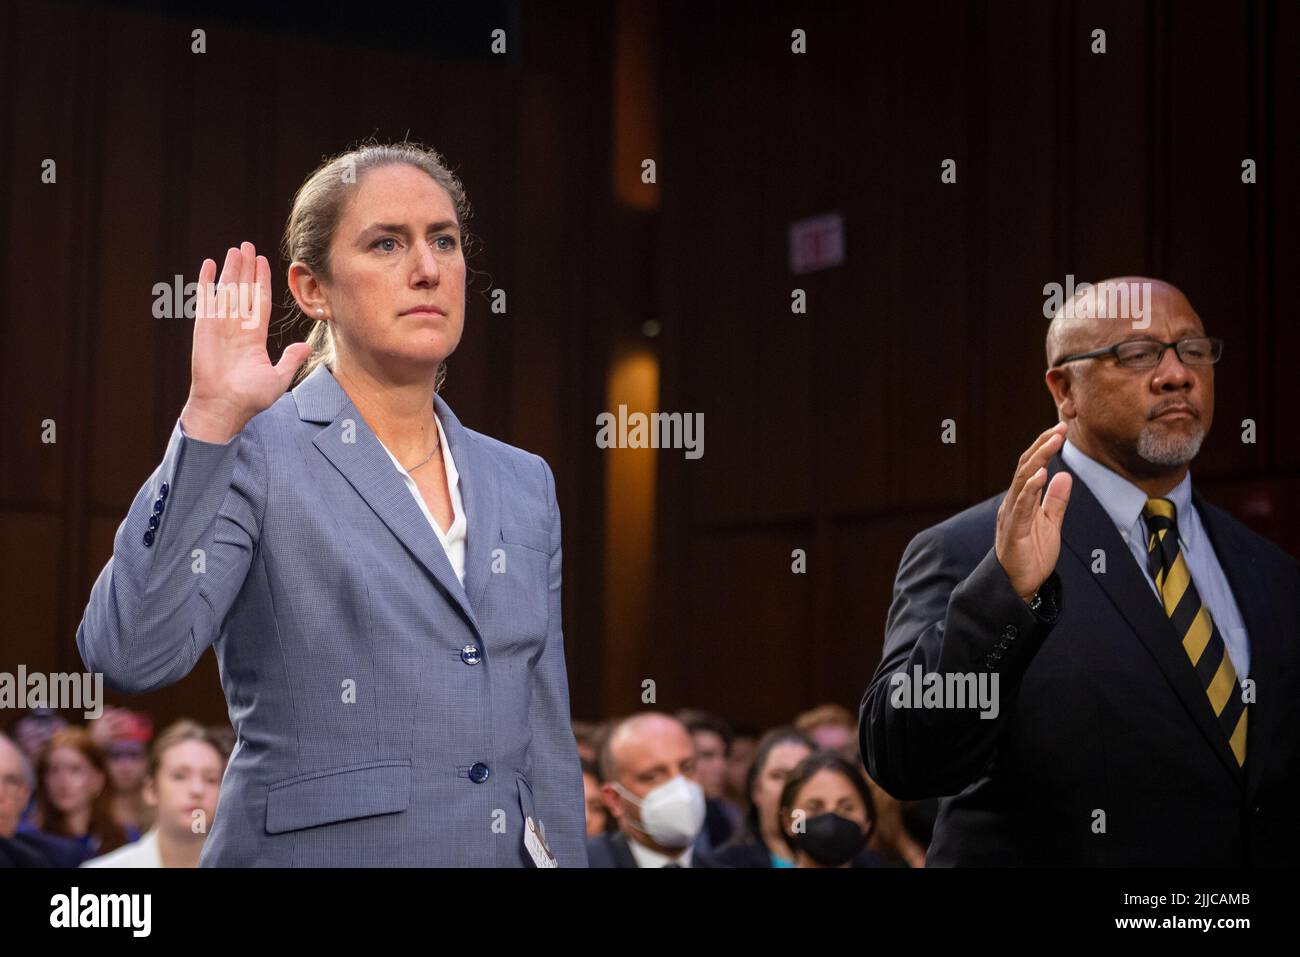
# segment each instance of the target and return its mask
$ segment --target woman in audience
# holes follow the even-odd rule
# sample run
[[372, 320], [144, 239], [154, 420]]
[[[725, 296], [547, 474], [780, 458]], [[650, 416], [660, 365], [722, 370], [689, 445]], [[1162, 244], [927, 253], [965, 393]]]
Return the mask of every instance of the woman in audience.
[[886, 867], [885, 861], [865, 847], [874, 826], [875, 813], [868, 782], [858, 767], [834, 752], [816, 751], [803, 760], [788, 775], [779, 800], [778, 813], [784, 839], [794, 856], [796, 867]]
[[139, 832], [118, 824], [112, 815], [112, 799], [108, 787], [108, 768], [105, 754], [83, 727], [70, 726], [59, 729], [51, 736], [37, 760], [37, 783], [35, 829], [51, 835], [75, 839], [89, 853], [104, 854], [139, 838]]
[[156, 811], [154, 825], [139, 841], [84, 863], [84, 867], [197, 867], [201, 851], [215, 813], [227, 755], [218, 736], [192, 721], [182, 720], [167, 728], [153, 745], [144, 783], [144, 801]]
[[807, 735], [792, 726], [770, 729], [759, 741], [746, 780], [746, 792], [749, 797], [750, 807], [743, 827], [732, 840], [714, 852], [711, 858], [715, 866], [730, 867], [794, 867], [793, 855], [783, 836], [777, 815], [779, 801], [788, 773], [814, 750], [813, 742]]

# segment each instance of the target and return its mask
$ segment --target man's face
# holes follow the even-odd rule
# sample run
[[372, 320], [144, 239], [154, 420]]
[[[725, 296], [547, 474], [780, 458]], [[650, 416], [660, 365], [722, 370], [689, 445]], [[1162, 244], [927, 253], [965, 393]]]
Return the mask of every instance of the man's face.
[[32, 791], [23, 760], [17, 748], [5, 740], [0, 739], [0, 837], [12, 838], [15, 833], [22, 814], [30, 799]]
[[[698, 782], [697, 760], [694, 742], [685, 727], [676, 722], [663, 721], [645, 724], [619, 742], [616, 752], [619, 784], [640, 799], [656, 788], [680, 775]], [[625, 822], [629, 820], [640, 825], [640, 808], [607, 783], [604, 790], [608, 806], [626, 832]]]
[[[1072, 440], [1078, 434], [1076, 443], [1136, 476], [1162, 475], [1187, 464], [1194, 458], [1211, 426], [1214, 412], [1214, 365], [1185, 365], [1173, 349], [1168, 349], [1154, 369], [1135, 369], [1119, 366], [1113, 357], [1083, 360], [1049, 372], [1049, 384], [1063, 418], [1070, 423]], [[1167, 343], [1205, 334], [1200, 319], [1179, 291], [1163, 284], [1153, 283], [1148, 307], [1150, 324], [1146, 329], [1134, 328], [1133, 320], [1098, 317], [1080, 323], [1069, 344], [1069, 352], [1085, 352], [1134, 339], [1155, 339]]]
[[719, 798], [725, 795], [727, 766], [727, 749], [725, 741], [720, 735], [712, 731], [701, 729], [693, 734], [697, 757], [697, 770], [700, 782], [707, 798]]

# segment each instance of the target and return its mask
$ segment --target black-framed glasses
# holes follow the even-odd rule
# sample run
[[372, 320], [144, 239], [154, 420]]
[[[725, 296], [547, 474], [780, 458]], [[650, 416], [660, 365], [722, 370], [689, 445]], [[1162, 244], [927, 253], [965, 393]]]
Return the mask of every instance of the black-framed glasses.
[[1218, 362], [1222, 356], [1223, 340], [1213, 337], [1191, 337], [1173, 342], [1164, 342], [1154, 339], [1139, 339], [1127, 340], [1109, 347], [1062, 357], [1051, 364], [1053, 368], [1075, 361], [1113, 356], [1120, 367], [1134, 369], [1150, 369], [1159, 366], [1167, 349], [1173, 348], [1179, 358], [1185, 365], [1194, 366], [1210, 365]]

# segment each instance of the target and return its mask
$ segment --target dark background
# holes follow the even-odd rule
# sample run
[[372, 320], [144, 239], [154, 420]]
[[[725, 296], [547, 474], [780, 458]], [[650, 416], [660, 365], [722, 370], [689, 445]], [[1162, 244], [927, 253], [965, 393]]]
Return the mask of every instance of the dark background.
[[[845, 3], [501, 3], [363, 7], [352, 3], [232, 15], [222, 3], [14, 3], [0, 10], [0, 290], [0, 539], [3, 670], [82, 671], [74, 631], [128, 504], [159, 460], [188, 390], [191, 322], [151, 318], [152, 288], [246, 238], [272, 258], [279, 298], [286, 266], [275, 253], [294, 190], [321, 159], [365, 137], [420, 139], [442, 151], [468, 186], [480, 245], [464, 337], [443, 393], [466, 425], [544, 455], [554, 468], [564, 521], [565, 631], [574, 718], [597, 719], [640, 707], [643, 680], [654, 679], [659, 707], [701, 706], [761, 727], [828, 700], [854, 708], [877, 662], [896, 563], [913, 533], [1003, 488], [1023, 447], [1055, 418], [1043, 381], [1043, 284], [1137, 272], [1178, 284], [1227, 350], [1217, 373], [1217, 424], [1192, 472], [1206, 494], [1295, 554], [1300, 548], [1300, 448], [1287, 408], [1299, 341], [1293, 284], [1299, 248], [1300, 4], [1151, 2]], [[594, 440], [596, 414], [617, 407], [610, 369], [627, 354], [652, 362], [660, 410], [705, 413], [705, 457], [650, 452], [653, 484], [628, 492]], [[791, 221], [835, 209], [846, 217], [847, 262], [803, 277], [790, 274], [786, 234]], [[182, 683], [135, 702], [157, 718], [226, 716], [212, 655]], [[487, 287], [508, 290], [509, 314], [489, 312]], [[508, 55], [489, 55], [490, 30], [507, 30]], [[639, 182], [641, 157], [656, 159], [658, 183]], [[808, 314], [790, 314], [794, 287], [808, 292]], [[193, 28], [207, 30], [207, 54], [189, 52]], [[40, 183], [43, 159], [57, 160], [58, 184]], [[789, 52], [794, 28], [807, 31], [808, 54]], [[957, 160], [957, 184], [939, 182], [943, 159]], [[1107, 53], [1090, 53], [1092, 29], [1106, 29]], [[958, 443], [940, 442], [941, 420], [956, 420]], [[794, 548], [807, 550], [808, 573], [791, 574]], [[1256, 160], [1258, 183], [1241, 183], [1242, 159]], [[1258, 444], [1240, 442], [1244, 418], [1257, 422]], [[58, 443], [40, 442], [43, 420], [57, 422]]]

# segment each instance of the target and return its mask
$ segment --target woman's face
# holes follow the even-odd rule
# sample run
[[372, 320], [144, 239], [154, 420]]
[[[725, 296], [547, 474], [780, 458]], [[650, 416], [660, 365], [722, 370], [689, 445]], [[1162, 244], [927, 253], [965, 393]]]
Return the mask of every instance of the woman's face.
[[337, 348], [367, 365], [381, 365], [392, 372], [406, 366], [415, 377], [431, 375], [436, 366], [455, 350], [463, 333], [466, 267], [455, 209], [449, 193], [422, 170], [403, 163], [370, 170], [361, 175], [332, 240], [330, 251], [330, 280], [322, 283]]
[[[832, 812], [857, 823], [865, 832], [869, 823], [865, 806], [858, 791], [844, 775], [831, 769], [822, 769], [809, 778], [794, 796], [793, 810], [803, 810], [805, 821], [824, 813]], [[790, 834], [792, 821], [786, 821], [785, 825]]]
[[162, 754], [156, 777], [145, 787], [146, 802], [158, 808], [158, 825], [175, 835], [207, 833], [211, 826], [216, 809], [224, 766], [223, 757], [210, 745], [202, 741], [188, 740], [171, 746]]
[[105, 784], [105, 778], [80, 751], [74, 748], [60, 747], [51, 752], [48, 762], [45, 785], [52, 803], [62, 814], [79, 813], [89, 809], [96, 796], [101, 792]]
[[789, 772], [810, 753], [810, 749], [802, 743], [792, 741], [775, 745], [768, 753], [766, 764], [756, 779], [751, 798], [755, 804], [766, 829], [775, 825], [780, 795]]

